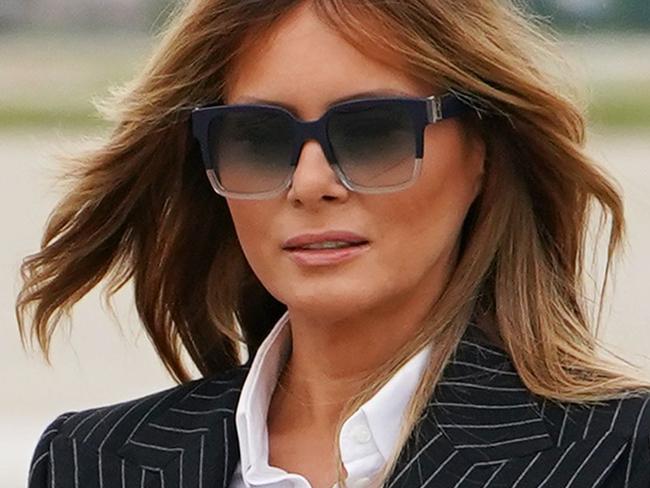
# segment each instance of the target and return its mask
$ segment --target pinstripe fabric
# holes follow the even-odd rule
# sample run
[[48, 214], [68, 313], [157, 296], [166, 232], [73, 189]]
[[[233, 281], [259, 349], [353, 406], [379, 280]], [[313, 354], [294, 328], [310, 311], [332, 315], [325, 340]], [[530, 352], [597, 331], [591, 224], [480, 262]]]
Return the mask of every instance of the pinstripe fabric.
[[[507, 487], [534, 488], [650, 488], [650, 395], [638, 395], [587, 405], [557, 403], [533, 396], [524, 386], [505, 352], [490, 345], [478, 329], [470, 325], [431, 397], [428, 407], [400, 453], [397, 466], [385, 486], [389, 488], [429, 487], [434, 488]], [[249, 369], [250, 359], [247, 364], [212, 377], [200, 379], [134, 400], [85, 411], [63, 413], [44, 429], [33, 454], [27, 488], [226, 488], [239, 461], [234, 415], [242, 385]]]

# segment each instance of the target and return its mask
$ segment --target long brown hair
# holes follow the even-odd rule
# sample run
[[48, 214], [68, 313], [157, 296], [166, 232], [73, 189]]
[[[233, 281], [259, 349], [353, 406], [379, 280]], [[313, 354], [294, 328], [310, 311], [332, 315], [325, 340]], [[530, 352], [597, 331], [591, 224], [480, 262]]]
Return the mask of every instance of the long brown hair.
[[[511, 357], [524, 383], [533, 393], [560, 401], [586, 402], [611, 398], [650, 388], [650, 383], [629, 365], [601, 357], [594, 320], [590, 320], [583, 279], [583, 262], [591, 213], [595, 207], [610, 223], [607, 247], [607, 267], [600, 297], [602, 303], [611, 264], [624, 235], [623, 203], [613, 180], [586, 156], [584, 107], [556, 70], [561, 65], [549, 29], [511, 0], [415, 0], [398, 2], [377, 0], [312, 0], [316, 13], [354, 46], [379, 60], [384, 53], [398, 54], [406, 73], [458, 92], [475, 106], [482, 119], [467, 120], [480, 130], [487, 146], [486, 180], [464, 223], [462, 251], [454, 274], [417, 333], [388, 364], [368, 378], [367, 388], [354, 398], [341, 414], [341, 423], [384, 384], [390, 376], [428, 342], [435, 342], [435, 352], [410, 404], [399, 442], [401, 446], [421, 413], [442, 369], [471, 318], [481, 318]], [[251, 271], [239, 246], [225, 200], [213, 192], [202, 169], [197, 144], [190, 134], [185, 107], [220, 102], [231, 63], [302, 0], [190, 0], [173, 14], [142, 73], [98, 107], [115, 126], [101, 147], [67, 158], [72, 186], [50, 216], [39, 252], [27, 257], [20, 270], [25, 283], [15, 306], [23, 343], [27, 335], [24, 317], [28, 309], [35, 309], [29, 337], [36, 337], [47, 359], [51, 335], [60, 317], [100, 281], [108, 276], [107, 298], [132, 278], [137, 310], [165, 366], [179, 383], [191, 379], [179, 356], [184, 347], [204, 376], [240, 365], [239, 348], [243, 343], [253, 355], [285, 307], [269, 294]], [[395, 466], [392, 458], [384, 470], [384, 476]], [[339, 482], [344, 483], [339, 455]]]

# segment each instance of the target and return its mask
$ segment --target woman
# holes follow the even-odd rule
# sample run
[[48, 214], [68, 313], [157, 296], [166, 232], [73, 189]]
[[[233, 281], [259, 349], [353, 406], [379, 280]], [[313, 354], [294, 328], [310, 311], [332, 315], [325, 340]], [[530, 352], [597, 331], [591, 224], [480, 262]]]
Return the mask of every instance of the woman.
[[[622, 201], [610, 181], [584, 155], [584, 117], [548, 71], [548, 49], [540, 30], [517, 6], [501, 0], [395, 2], [318, 0], [194, 0], [178, 13], [143, 74], [106, 111], [118, 124], [104, 147], [81, 158], [77, 184], [51, 216], [42, 251], [24, 262], [26, 284], [18, 303], [18, 314], [35, 305], [34, 332], [47, 355], [51, 317], [68, 308], [112, 269], [112, 293], [133, 277], [138, 310], [162, 360], [181, 385], [145, 397], [85, 411], [63, 413], [44, 430], [32, 459], [29, 487], [325, 487], [338, 486], [437, 487], [650, 487], [650, 384], [630, 367], [600, 358], [581, 292], [582, 258], [590, 205], [597, 202], [612, 219], [608, 260], [612, 258], [623, 231]], [[180, 360], [181, 342], [205, 377], [191, 381]], [[238, 350], [243, 343], [250, 354], [243, 366]]]

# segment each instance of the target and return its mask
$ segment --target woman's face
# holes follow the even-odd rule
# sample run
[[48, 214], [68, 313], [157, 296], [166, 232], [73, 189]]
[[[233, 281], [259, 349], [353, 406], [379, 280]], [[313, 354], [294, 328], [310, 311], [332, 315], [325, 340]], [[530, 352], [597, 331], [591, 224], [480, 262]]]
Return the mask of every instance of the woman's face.
[[[457, 119], [449, 119], [426, 127], [422, 173], [413, 186], [399, 192], [372, 195], [353, 192], [343, 186], [331, 168], [318, 142], [310, 139], [303, 147], [291, 187], [279, 196], [269, 200], [227, 199], [241, 247], [257, 277], [272, 295], [291, 309], [322, 315], [343, 315], [398, 306], [418, 290], [436, 290], [453, 263], [462, 224], [467, 211], [480, 189], [485, 147], [479, 139], [466, 133]], [[239, 59], [228, 80], [226, 103], [251, 103], [253, 98], [282, 103], [295, 108], [295, 114], [305, 120], [317, 119], [334, 99], [374, 90], [394, 90], [414, 96], [433, 95], [431, 87], [365, 56], [320, 22], [308, 7], [300, 7], [279, 26], [258, 51], [249, 51]], [[367, 249], [353, 258], [335, 264], [312, 266], [296, 263], [282, 246], [284, 241], [299, 234], [324, 232], [328, 230], [346, 230], [359, 234], [369, 241]]]

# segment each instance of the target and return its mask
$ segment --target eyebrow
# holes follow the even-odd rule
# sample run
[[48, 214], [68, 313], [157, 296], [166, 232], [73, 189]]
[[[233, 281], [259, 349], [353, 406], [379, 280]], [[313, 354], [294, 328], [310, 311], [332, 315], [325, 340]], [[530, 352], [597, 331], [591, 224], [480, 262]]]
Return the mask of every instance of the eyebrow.
[[[380, 89], [361, 92], [349, 95], [332, 100], [325, 108], [329, 108], [336, 104], [363, 98], [377, 98], [396, 95], [398, 96], [413, 97], [414, 95], [395, 89]], [[286, 109], [295, 113], [298, 112], [297, 108], [291, 104], [250, 96], [243, 95], [235, 102], [232, 103], [255, 103], [275, 105]]]

